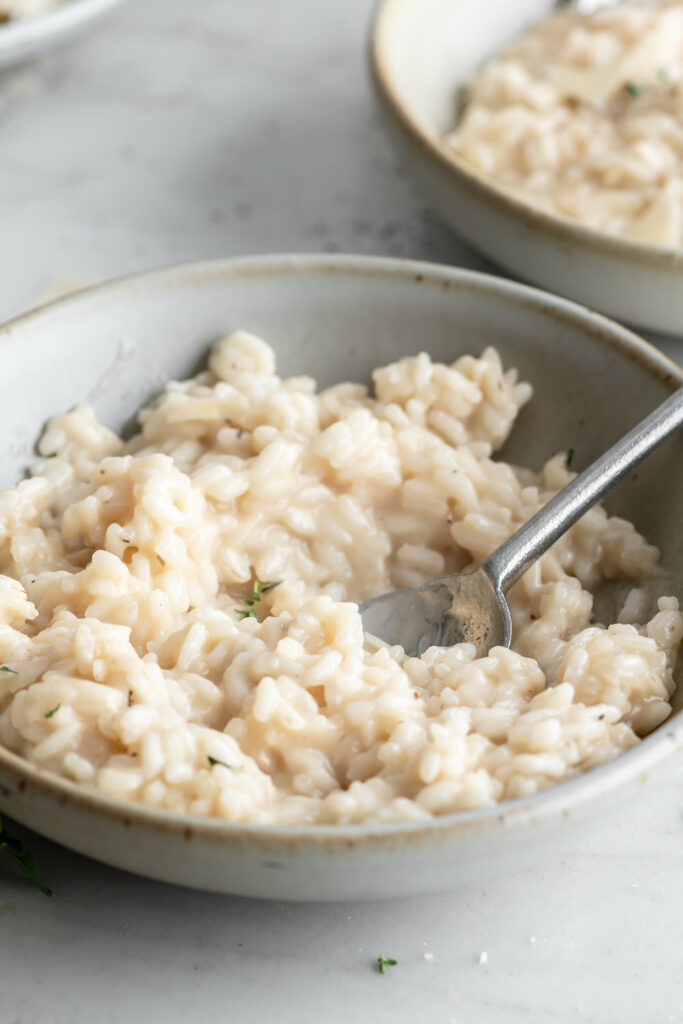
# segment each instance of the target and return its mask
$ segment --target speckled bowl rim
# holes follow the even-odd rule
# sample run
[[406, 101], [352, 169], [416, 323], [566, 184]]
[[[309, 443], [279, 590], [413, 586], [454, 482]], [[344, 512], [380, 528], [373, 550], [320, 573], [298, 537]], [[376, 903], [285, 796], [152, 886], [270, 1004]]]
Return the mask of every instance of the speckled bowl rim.
[[[400, 841], [415, 842], [430, 837], [466, 836], [469, 832], [526, 827], [548, 819], [565, 819], [585, 805], [637, 781], [645, 782], [658, 764], [683, 747], [683, 709], [625, 754], [582, 775], [531, 796], [483, 808], [418, 821], [356, 825], [305, 825], [297, 826], [243, 824], [150, 808], [93, 792], [33, 764], [0, 746], [0, 766], [22, 795], [29, 787], [47, 798], [78, 805], [98, 815], [112, 817], [128, 828], [138, 823], [186, 836], [200, 834], [211, 842], [243, 843], [271, 841], [279, 847], [323, 846], [331, 850]], [[141, 292], [167, 291], [208, 281], [258, 277], [323, 275], [388, 280], [441, 292], [448, 287], [457, 287], [509, 300], [512, 306], [521, 305], [592, 334], [598, 342], [624, 351], [647, 375], [658, 379], [673, 391], [683, 384], [683, 370], [637, 335], [600, 314], [536, 288], [477, 272], [426, 262], [385, 257], [305, 254], [238, 257], [175, 265], [125, 276], [46, 304], [0, 325], [0, 367], [3, 359], [3, 343], [18, 329], [35, 329], [55, 311], [87, 310], [101, 295], [108, 305], [111, 299]], [[14, 795], [5, 783], [0, 783], [0, 797]]]
[[0, 59], [8, 57], [15, 49], [23, 54], [25, 50], [33, 53], [33, 48], [48, 41], [57, 43], [112, 9], [121, 4], [125, 0], [67, 0], [61, 5], [29, 18], [13, 20], [0, 25]]
[[536, 206], [482, 174], [477, 173], [443, 140], [437, 137], [406, 107], [394, 82], [389, 63], [384, 51], [384, 40], [390, 21], [404, 4], [406, 0], [377, 0], [370, 27], [368, 50], [371, 78], [379, 99], [398, 125], [429, 161], [452, 178], [455, 183], [509, 216], [514, 216], [532, 228], [539, 227], [556, 236], [558, 241], [589, 248], [596, 252], [638, 264], [648, 264], [655, 269], [680, 270], [683, 274], [683, 246], [669, 247], [652, 245], [594, 229], [561, 214], [556, 214]]

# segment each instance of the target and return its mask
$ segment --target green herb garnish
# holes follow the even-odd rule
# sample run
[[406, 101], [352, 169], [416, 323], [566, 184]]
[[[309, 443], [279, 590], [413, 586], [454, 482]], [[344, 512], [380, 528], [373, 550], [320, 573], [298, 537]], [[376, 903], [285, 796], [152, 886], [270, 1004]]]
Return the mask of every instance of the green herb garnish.
[[573, 458], [576, 450], [572, 447], [567, 450], [566, 458], [565, 460], [566, 468], [570, 469], [572, 462]]
[[45, 885], [40, 876], [34, 855], [31, 851], [25, 850], [21, 841], [10, 836], [6, 831], [0, 817], [0, 852], [16, 861], [29, 881], [47, 896], [52, 896], [52, 890]]
[[381, 955], [377, 959], [377, 968], [380, 974], [385, 974], [388, 966], [394, 966], [397, 964], [397, 960]]
[[18, 672], [15, 670], [6, 665], [2, 665], [1, 667], [0, 665], [0, 671], [3, 672], [18, 675]]
[[216, 765], [220, 765], [225, 767], [231, 770], [234, 770], [232, 766], [224, 761], [223, 761], [208, 754], [207, 759], [209, 763], [212, 767]]
[[635, 98], [642, 94], [643, 90], [642, 86], [632, 81], [629, 81], [624, 84], [624, 89], [627, 94], [631, 97]]
[[44, 717], [47, 719], [51, 718], [61, 707], [61, 703], [59, 701], [53, 708], [44, 713]]
[[262, 595], [280, 585], [281, 581], [277, 581], [263, 584], [256, 579], [251, 597], [245, 601], [247, 607], [242, 609], [236, 609], [237, 613], [244, 618], [252, 617], [259, 621], [258, 610]]

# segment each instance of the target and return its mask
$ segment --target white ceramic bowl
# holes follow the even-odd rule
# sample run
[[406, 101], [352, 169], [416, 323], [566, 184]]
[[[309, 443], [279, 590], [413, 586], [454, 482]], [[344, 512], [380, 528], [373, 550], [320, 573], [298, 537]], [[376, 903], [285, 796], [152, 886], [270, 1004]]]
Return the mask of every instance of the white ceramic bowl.
[[[186, 376], [199, 368], [211, 341], [239, 326], [265, 336], [275, 347], [281, 374], [311, 373], [324, 384], [347, 379], [367, 380], [374, 366], [423, 349], [445, 361], [492, 344], [535, 385], [536, 397], [523, 411], [504, 457], [537, 467], [554, 451], [574, 446], [579, 469], [682, 382], [683, 373], [655, 350], [615, 324], [560, 299], [496, 278], [408, 261], [351, 257], [282, 256], [197, 264], [134, 277], [86, 291], [20, 318], [0, 329], [0, 487], [14, 481], [31, 459], [32, 447], [46, 417], [88, 399], [110, 425], [120, 429], [169, 376]], [[417, 824], [313, 828], [252, 827], [158, 812], [91, 793], [0, 749], [0, 807], [13, 817], [65, 845], [119, 867], [161, 879], [218, 891], [277, 898], [337, 899], [374, 897], [420, 892], [486, 879], [567, 850], [584, 831], [637, 798], [640, 789], [683, 743], [683, 715], [677, 714], [637, 747], [610, 764], [532, 798]], [[683, 436], [668, 442], [610, 496], [610, 507], [630, 517], [660, 547], [682, 593]]]
[[549, 14], [556, 5], [548, 0], [381, 0], [373, 24], [370, 43], [371, 73], [379, 103], [389, 130], [411, 175], [416, 179], [428, 201], [465, 239], [514, 274], [625, 321], [655, 330], [678, 334], [683, 333], [683, 248], [669, 249], [632, 241], [584, 227], [572, 220], [540, 210], [477, 175], [442, 139], [455, 125], [458, 92], [483, 62], [531, 23]]
[[87, 30], [91, 24], [123, 0], [67, 0], [63, 4], [33, 17], [11, 21], [0, 25], [0, 68], [10, 67], [57, 47], [67, 44]]

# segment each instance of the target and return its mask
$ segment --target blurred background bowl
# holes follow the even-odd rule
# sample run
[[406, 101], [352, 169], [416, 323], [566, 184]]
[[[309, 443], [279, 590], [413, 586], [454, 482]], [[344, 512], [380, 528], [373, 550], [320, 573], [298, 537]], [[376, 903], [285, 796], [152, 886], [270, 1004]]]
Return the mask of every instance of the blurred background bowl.
[[372, 27], [370, 42], [370, 65], [375, 91], [390, 134], [406, 166], [432, 207], [466, 240], [512, 274], [622, 320], [655, 331], [680, 334], [683, 327], [683, 250], [649, 245], [590, 229], [572, 220], [539, 209], [476, 174], [443, 139], [456, 125], [460, 92], [484, 61], [535, 21], [549, 15], [557, 5], [551, 0], [404, 0], [380, 0]]

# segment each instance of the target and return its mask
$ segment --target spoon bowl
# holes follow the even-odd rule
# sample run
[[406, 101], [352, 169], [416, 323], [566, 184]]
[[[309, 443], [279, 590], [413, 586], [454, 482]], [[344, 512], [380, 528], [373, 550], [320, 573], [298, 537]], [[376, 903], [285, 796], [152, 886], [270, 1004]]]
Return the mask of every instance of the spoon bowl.
[[683, 388], [680, 388], [556, 495], [492, 554], [474, 573], [443, 577], [418, 586], [384, 594], [360, 606], [364, 629], [375, 638], [391, 645], [401, 645], [409, 656], [419, 656], [430, 646], [445, 647], [464, 642], [474, 644], [477, 657], [485, 657], [493, 646], [510, 646], [512, 635], [510, 613], [503, 594], [537, 559], [589, 509], [650, 453], [683, 425]]
[[477, 657], [485, 657], [494, 646], [511, 646], [511, 620], [507, 602], [484, 568], [480, 567], [472, 573], [445, 577], [425, 584], [388, 593], [371, 600], [361, 606], [364, 627], [369, 634], [392, 644], [400, 644], [408, 656], [419, 656], [430, 646], [448, 647], [460, 643], [471, 643], [475, 648]]

